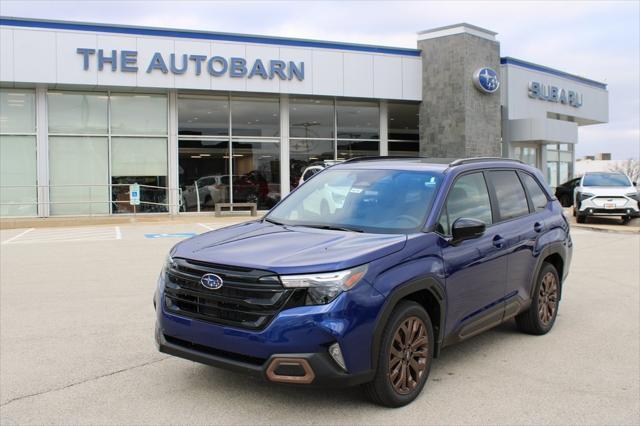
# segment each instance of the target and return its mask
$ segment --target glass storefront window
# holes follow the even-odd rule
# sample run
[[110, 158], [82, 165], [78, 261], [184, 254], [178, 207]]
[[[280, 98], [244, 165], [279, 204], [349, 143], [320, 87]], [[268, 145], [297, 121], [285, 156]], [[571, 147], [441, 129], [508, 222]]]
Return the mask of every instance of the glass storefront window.
[[181, 211], [189, 212], [213, 210], [217, 202], [230, 202], [229, 161], [229, 140], [202, 140], [180, 139], [178, 151], [179, 160], [179, 185], [182, 190]]
[[167, 107], [167, 97], [163, 95], [135, 94], [125, 94], [119, 93], [111, 95], [111, 130], [112, 134], [128, 135], [166, 135], [168, 118]]
[[113, 137], [111, 143], [111, 183], [114, 185], [112, 189], [113, 213], [129, 213], [134, 212], [134, 206], [129, 204], [129, 184], [140, 184], [140, 205], [135, 207], [135, 211], [144, 213], [167, 212], [167, 193], [166, 189], [167, 183], [167, 138], [147, 138]]
[[521, 161], [525, 163], [534, 167], [538, 167], [537, 164], [537, 148], [530, 146], [513, 146], [513, 158]]
[[407, 103], [394, 103], [390, 102], [388, 105], [388, 138], [390, 141], [397, 140], [419, 141], [419, 131], [418, 127], [419, 117], [419, 104]]
[[209, 97], [207, 98], [179, 98], [178, 105], [179, 133], [181, 135], [206, 136], [229, 136], [229, 101], [228, 97]]
[[108, 98], [107, 94], [74, 92], [51, 92], [47, 93], [49, 133], [78, 134], [106, 134], [108, 131]]
[[325, 160], [333, 160], [335, 156], [334, 149], [334, 142], [330, 140], [294, 139], [290, 139], [290, 186], [292, 189], [298, 186], [300, 179], [305, 168], [314, 163], [320, 163]]
[[343, 160], [356, 157], [369, 156], [379, 156], [379, 141], [366, 141], [338, 140], [337, 145], [337, 160]]
[[35, 95], [34, 91], [30, 90], [8, 89], [0, 89], [0, 216], [37, 216], [37, 168]]
[[108, 161], [108, 137], [59, 136], [49, 138], [50, 205], [50, 215], [99, 214], [109, 214]]
[[566, 182], [573, 177], [573, 144], [546, 144], [547, 164], [547, 176], [550, 186], [553, 187]]
[[0, 89], [0, 133], [35, 133], [36, 128], [35, 111], [35, 94], [33, 91], [13, 89]]
[[344, 101], [338, 101], [336, 105], [337, 125], [337, 135], [339, 139], [379, 139], [379, 107], [378, 103], [370, 102]]
[[233, 201], [240, 203], [246, 202], [257, 203], [258, 209], [268, 209], [274, 206], [280, 199], [280, 143], [274, 142], [239, 141], [232, 143], [233, 171]]
[[388, 156], [415, 157], [419, 156], [419, 141], [388, 141]]
[[547, 182], [550, 187], [554, 188], [558, 186], [558, 163], [556, 162], [547, 162]]
[[290, 100], [290, 137], [294, 138], [333, 138], [335, 125], [334, 122], [334, 101], [324, 99], [298, 98], [292, 97]]
[[255, 97], [232, 97], [231, 103], [232, 115], [232, 135], [235, 137], [276, 137], [280, 135], [280, 125], [279, 98]]
[[0, 216], [37, 216], [36, 159], [36, 136], [24, 136], [2, 135], [0, 139], [0, 186]]

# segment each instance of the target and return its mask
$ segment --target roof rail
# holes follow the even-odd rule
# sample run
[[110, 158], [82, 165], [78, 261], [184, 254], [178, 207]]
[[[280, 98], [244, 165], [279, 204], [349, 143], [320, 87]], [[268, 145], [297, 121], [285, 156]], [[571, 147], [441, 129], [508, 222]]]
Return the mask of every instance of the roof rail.
[[476, 157], [474, 158], [468, 158], [458, 159], [453, 161], [448, 165], [451, 167], [466, 164], [480, 162], [503, 161], [507, 161], [516, 162], [522, 164], [526, 164], [520, 160], [500, 157]]
[[405, 159], [403, 160], [411, 159], [424, 158], [424, 157], [415, 156], [417, 157], [396, 156], [361, 156], [359, 157], [355, 157], [345, 160], [344, 163], [350, 162], [371, 161], [379, 160], [394, 159]]

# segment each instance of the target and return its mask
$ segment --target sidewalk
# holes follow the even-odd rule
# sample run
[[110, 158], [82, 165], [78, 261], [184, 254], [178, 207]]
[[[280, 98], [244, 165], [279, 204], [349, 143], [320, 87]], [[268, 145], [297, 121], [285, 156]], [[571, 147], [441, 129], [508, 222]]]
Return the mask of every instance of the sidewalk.
[[155, 215], [98, 216], [90, 217], [64, 217], [0, 219], [0, 229], [36, 228], [80, 226], [117, 225], [135, 223], [142, 224], [146, 223], [155, 224], [176, 224], [199, 223], [203, 222], [210, 223], [218, 223], [226, 225], [247, 221], [254, 220], [263, 216], [267, 212], [259, 211], [257, 216], [252, 216], [248, 212], [238, 212], [233, 215], [227, 213], [217, 218], [212, 212], [200, 214], [188, 214], [171, 216], [167, 214]]
[[572, 228], [585, 229], [608, 232], [629, 233], [640, 233], [640, 218], [636, 218], [626, 225], [622, 225], [620, 219], [616, 217], [611, 218], [607, 217], [599, 217], [587, 219], [587, 223], [582, 224], [578, 224], [572, 213], [572, 208], [565, 208], [564, 211], [566, 217], [568, 218]]

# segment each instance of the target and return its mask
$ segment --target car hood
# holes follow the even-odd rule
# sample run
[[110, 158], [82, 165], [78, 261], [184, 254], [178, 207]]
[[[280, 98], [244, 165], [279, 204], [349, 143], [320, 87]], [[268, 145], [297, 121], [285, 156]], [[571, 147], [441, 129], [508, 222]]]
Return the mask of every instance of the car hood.
[[406, 245], [407, 235], [387, 234], [375, 234], [316, 229], [299, 226], [282, 226], [260, 221], [254, 221], [208, 232], [181, 242], [172, 250], [172, 256], [222, 265], [229, 265], [259, 269], [269, 270], [279, 274], [293, 274], [330, 271], [344, 269], [367, 263], [401, 250]]
[[585, 186], [583, 187], [578, 187], [576, 192], [588, 193], [593, 194], [596, 196], [623, 196], [629, 193], [634, 193], [637, 191], [635, 187], [631, 186], [625, 187], [606, 187], [602, 186], [594, 187]]

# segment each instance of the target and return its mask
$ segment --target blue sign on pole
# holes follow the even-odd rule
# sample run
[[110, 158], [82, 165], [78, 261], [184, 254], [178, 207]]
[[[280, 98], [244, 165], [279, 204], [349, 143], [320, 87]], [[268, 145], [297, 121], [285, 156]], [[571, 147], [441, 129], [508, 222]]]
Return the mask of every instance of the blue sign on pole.
[[140, 188], [138, 184], [133, 184], [129, 186], [130, 201], [130, 205], [140, 205]]

